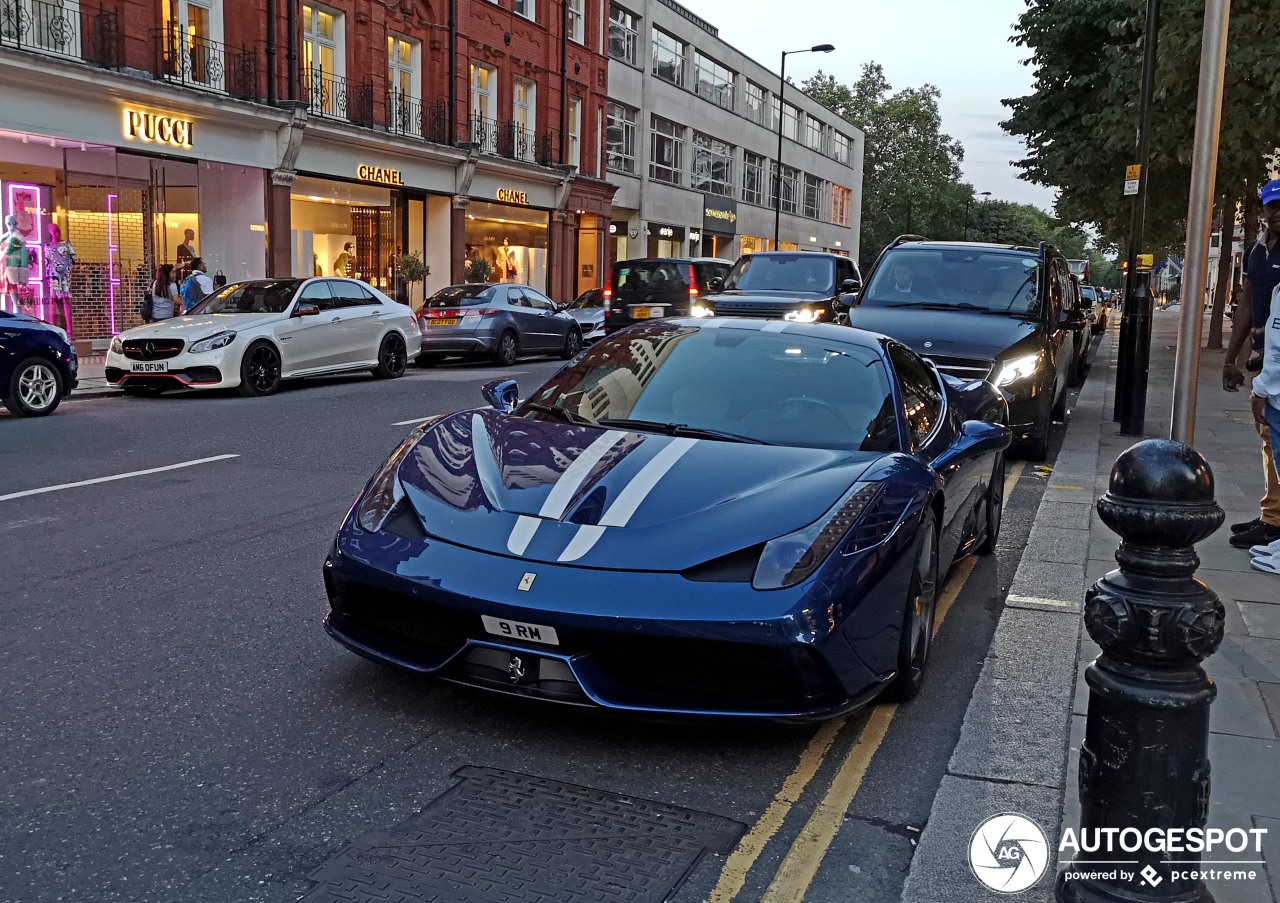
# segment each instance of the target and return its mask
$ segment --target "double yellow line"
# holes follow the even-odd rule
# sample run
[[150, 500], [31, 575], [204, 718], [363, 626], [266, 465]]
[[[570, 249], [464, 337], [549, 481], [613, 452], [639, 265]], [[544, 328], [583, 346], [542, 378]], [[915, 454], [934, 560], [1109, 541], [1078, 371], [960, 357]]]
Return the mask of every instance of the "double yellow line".
[[[760, 903], [801, 903], [838, 831], [875, 754], [884, 739], [898, 708], [897, 704], [881, 704], [874, 707], [824, 795], [797, 836], [763, 896]], [[767, 809], [727, 859], [719, 881], [708, 898], [708, 903], [730, 903], [742, 889], [751, 869], [769, 841], [778, 833], [794, 806], [818, 772], [849, 716], [823, 723], [802, 752], [796, 769], [788, 776]], [[962, 561], [940, 596], [934, 622], [934, 637], [974, 570], [978, 559], [971, 557]], [[1024, 462], [1016, 462], [1005, 480], [1004, 496], [1007, 500], [1023, 471]]]

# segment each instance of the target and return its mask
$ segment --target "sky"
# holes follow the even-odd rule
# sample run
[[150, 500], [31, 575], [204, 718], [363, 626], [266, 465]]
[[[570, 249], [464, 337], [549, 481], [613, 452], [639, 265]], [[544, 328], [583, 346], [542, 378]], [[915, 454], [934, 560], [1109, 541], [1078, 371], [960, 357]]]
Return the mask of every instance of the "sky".
[[1033, 72], [1021, 63], [1028, 51], [1009, 42], [1015, 20], [1026, 8], [1025, 0], [898, 0], [889, 3], [864, 0], [787, 0], [781, 4], [766, 4], [755, 0], [679, 0], [685, 6], [718, 28], [721, 38], [776, 72], [782, 52], [830, 42], [837, 48], [833, 53], [788, 55], [788, 76], [798, 84], [820, 68], [845, 83], [856, 81], [865, 62], [879, 62], [893, 90], [931, 83], [941, 90], [942, 129], [964, 145], [963, 174], [977, 192], [991, 191], [991, 198], [1033, 204], [1052, 213], [1054, 191], [1019, 180], [1011, 161], [1026, 156], [1021, 141], [1004, 133], [998, 125], [1009, 115], [1000, 99], [1030, 94]]

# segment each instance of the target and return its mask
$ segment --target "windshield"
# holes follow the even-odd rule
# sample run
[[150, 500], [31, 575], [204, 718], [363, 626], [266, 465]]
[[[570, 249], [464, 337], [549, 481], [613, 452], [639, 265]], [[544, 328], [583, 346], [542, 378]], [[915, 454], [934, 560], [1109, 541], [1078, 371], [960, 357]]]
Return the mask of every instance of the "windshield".
[[1091, 304], [1095, 303], [1097, 298], [1095, 290], [1092, 286], [1081, 286], [1081, 292], [1084, 299]]
[[426, 306], [432, 308], [439, 308], [453, 306], [465, 306], [493, 301], [497, 293], [494, 286], [483, 283], [450, 286], [439, 290], [427, 300]]
[[587, 421], [642, 431], [663, 431], [662, 426], [682, 426], [691, 431], [725, 434], [725, 438], [787, 446], [882, 451], [898, 448], [898, 427], [890, 388], [879, 351], [821, 337], [767, 333], [754, 329], [723, 328], [709, 329], [665, 324], [634, 328], [596, 344], [572, 366], [562, 370], [528, 399], [520, 412], [532, 417]]
[[621, 261], [614, 263], [612, 273], [612, 285], [615, 299], [655, 301], [660, 300], [677, 300], [688, 296], [691, 265], [685, 261], [662, 259]]
[[977, 248], [947, 249], [899, 248], [886, 252], [859, 302], [863, 307], [920, 307], [934, 309], [954, 308], [1024, 316], [1038, 313], [1038, 261], [1035, 255]]
[[591, 308], [603, 308], [603, 292], [597, 289], [586, 292], [581, 295], [572, 303], [568, 309], [573, 310], [581, 310]]
[[249, 282], [232, 284], [222, 288], [192, 308], [191, 314], [284, 313], [302, 283], [299, 279], [283, 280]]
[[746, 256], [738, 260], [725, 281], [724, 290], [810, 292], [830, 295], [834, 293], [835, 281], [835, 263], [828, 258], [804, 253], [790, 254], [755, 254]]

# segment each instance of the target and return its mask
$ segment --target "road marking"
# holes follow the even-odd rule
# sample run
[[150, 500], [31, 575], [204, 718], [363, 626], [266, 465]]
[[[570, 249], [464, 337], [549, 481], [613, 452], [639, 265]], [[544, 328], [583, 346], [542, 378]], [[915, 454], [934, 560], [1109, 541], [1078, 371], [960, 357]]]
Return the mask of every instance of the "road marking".
[[0, 502], [19, 498], [126, 479], [185, 468], [207, 463], [236, 458], [239, 454], [226, 454], [137, 471], [69, 483], [55, 485], [0, 495]]
[[1029, 604], [1034, 604], [1059, 607], [1072, 607], [1076, 604], [1072, 601], [1051, 599], [1010, 594], [1006, 598], [1006, 602]]
[[1057, 485], [1051, 484], [1046, 488], [1053, 490], [1084, 491], [1088, 487], [1069, 485]]
[[826, 796], [821, 800], [788, 852], [769, 887], [761, 899], [761, 903], [801, 903], [829, 847], [845, 818], [846, 812], [862, 781], [876, 752], [884, 738], [898, 707], [895, 703], [875, 707], [836, 776]]
[[[761, 903], [801, 903], [845, 818], [846, 813], [876, 752], [883, 741], [898, 707], [894, 704], [882, 704], [875, 707], [829, 788], [796, 838], [762, 898]], [[728, 883], [733, 893], [719, 899], [727, 900], [740, 889], [764, 842], [752, 847], [755, 853], [745, 853], [738, 861], [738, 855], [757, 832], [754, 827], [728, 861], [717, 890]], [[962, 591], [976, 566], [978, 559], [971, 555], [959, 565], [939, 599], [933, 633], [937, 635], [948, 612]], [[1024, 471], [1025, 462], [1017, 462], [1007, 475], [1004, 485], [1004, 498], [1008, 498]], [[821, 755], [810, 766], [816, 769], [831, 746], [829, 741], [821, 749]], [[779, 825], [769, 827], [765, 842], [778, 830]], [[773, 813], [772, 805], [762, 818], [761, 823]], [[718, 903], [714, 893], [709, 903]], [[780, 814], [785, 818], [789, 804]], [[812, 742], [806, 756], [816, 744]]]

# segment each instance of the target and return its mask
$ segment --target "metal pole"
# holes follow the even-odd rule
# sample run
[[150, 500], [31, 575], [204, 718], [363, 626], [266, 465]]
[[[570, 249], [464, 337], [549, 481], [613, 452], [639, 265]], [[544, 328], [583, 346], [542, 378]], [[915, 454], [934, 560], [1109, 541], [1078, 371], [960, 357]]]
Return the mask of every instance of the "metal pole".
[[[1213, 193], [1215, 186], [1230, 0], [1206, 0], [1192, 164], [1182, 306], [1174, 372], [1171, 438], [1189, 445], [1193, 444], [1201, 331], [1203, 323], [1204, 292], [1211, 225]], [[1230, 241], [1229, 235], [1224, 214], [1223, 241]]]
[[789, 52], [783, 51], [781, 57], [780, 87], [777, 120], [777, 154], [774, 170], [774, 200], [775, 224], [773, 242], [773, 251], [779, 251], [781, 203], [782, 169], [783, 134], [782, 127], [784, 116], [785, 74], [786, 57]]
[[1145, 370], [1136, 367], [1136, 350], [1143, 341], [1149, 342], [1150, 310], [1134, 292], [1137, 257], [1141, 249], [1148, 179], [1149, 137], [1149, 119], [1154, 83], [1157, 54], [1160, 13], [1160, 0], [1148, 0], [1147, 5], [1139, 117], [1136, 145], [1136, 161], [1140, 167], [1139, 190], [1132, 203], [1128, 246], [1126, 256], [1129, 277], [1126, 281], [1113, 419], [1122, 423], [1122, 433], [1133, 434], [1123, 426], [1127, 407], [1130, 421], [1134, 420], [1132, 398], [1136, 391], [1135, 382], [1142, 381], [1141, 392], [1145, 408]]
[[968, 237], [967, 232], [970, 207], [970, 203], [972, 199], [972, 195], [966, 196], [966, 204], [965, 209], [963, 230], [962, 234], [963, 236], [962, 240], [967, 241]]

